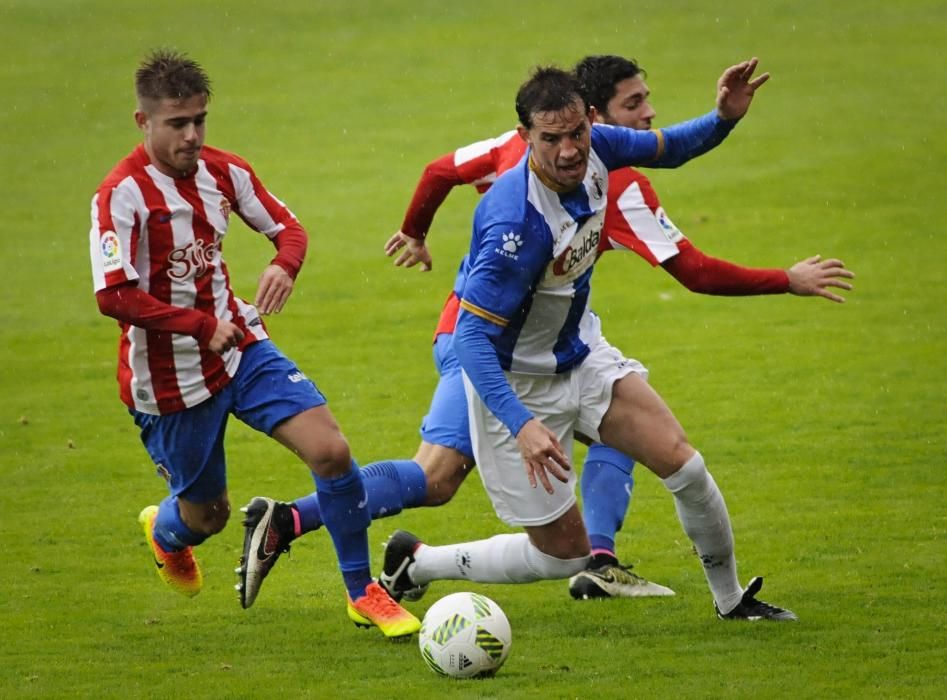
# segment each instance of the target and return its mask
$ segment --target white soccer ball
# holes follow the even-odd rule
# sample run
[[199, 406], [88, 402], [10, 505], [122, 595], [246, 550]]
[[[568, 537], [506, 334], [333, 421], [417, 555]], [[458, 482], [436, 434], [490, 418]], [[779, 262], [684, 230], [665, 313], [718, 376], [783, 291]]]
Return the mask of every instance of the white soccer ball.
[[511, 628], [504, 612], [494, 601], [484, 595], [468, 592], [461, 592], [445, 596], [432, 605], [424, 616], [419, 636], [419, 645], [422, 657], [430, 669], [441, 675], [457, 678], [489, 677], [495, 675], [508, 657], [512, 641]]

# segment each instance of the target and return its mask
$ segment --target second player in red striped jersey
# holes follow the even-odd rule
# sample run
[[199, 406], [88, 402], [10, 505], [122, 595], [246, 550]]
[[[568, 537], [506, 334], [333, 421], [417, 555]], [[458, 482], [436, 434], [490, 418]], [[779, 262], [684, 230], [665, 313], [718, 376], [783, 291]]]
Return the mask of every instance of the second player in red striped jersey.
[[[291, 211], [265, 188], [249, 165], [238, 156], [204, 145], [211, 82], [201, 67], [187, 56], [169, 51], [155, 51], [136, 72], [137, 122], [144, 142], [116, 166], [100, 186], [92, 201], [90, 245], [94, 287], [100, 312], [116, 319], [121, 329], [118, 373], [120, 394], [140, 430], [140, 437], [171, 493], [158, 505], [144, 508], [139, 517], [160, 578], [180, 592], [193, 597], [204, 582], [192, 549], [225, 527], [230, 513], [223, 437], [230, 414], [286, 446], [308, 466], [317, 485], [326, 527], [333, 539], [348, 597], [347, 615], [357, 626], [378, 626], [387, 637], [410, 636], [421, 624], [372, 580], [368, 555], [366, 493], [358, 468], [321, 391], [269, 340], [260, 315], [279, 312], [289, 298], [306, 252], [307, 235]], [[260, 275], [253, 305], [234, 294], [221, 250], [233, 215], [271, 240], [278, 252]], [[246, 544], [241, 568], [274, 560], [280, 551], [267, 536]]]

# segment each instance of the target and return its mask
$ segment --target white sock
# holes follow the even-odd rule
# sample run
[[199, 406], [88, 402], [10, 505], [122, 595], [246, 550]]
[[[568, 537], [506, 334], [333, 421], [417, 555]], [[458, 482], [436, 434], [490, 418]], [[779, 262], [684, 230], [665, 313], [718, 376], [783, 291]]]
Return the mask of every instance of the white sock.
[[718, 608], [723, 613], [730, 612], [740, 601], [742, 593], [737, 577], [733, 538], [730, 520], [722, 494], [708, 470], [699, 451], [675, 473], [663, 480], [665, 485], [674, 495], [676, 511], [684, 530], [696, 547], [710, 588]]
[[442, 579], [457, 579], [488, 583], [524, 583], [548, 579], [567, 578], [584, 569], [589, 559], [589, 555], [572, 559], [558, 559], [542, 552], [533, 545], [525, 533], [498, 535], [488, 539], [453, 545], [438, 546], [422, 545], [414, 552], [415, 563], [407, 570], [411, 580], [420, 585]]

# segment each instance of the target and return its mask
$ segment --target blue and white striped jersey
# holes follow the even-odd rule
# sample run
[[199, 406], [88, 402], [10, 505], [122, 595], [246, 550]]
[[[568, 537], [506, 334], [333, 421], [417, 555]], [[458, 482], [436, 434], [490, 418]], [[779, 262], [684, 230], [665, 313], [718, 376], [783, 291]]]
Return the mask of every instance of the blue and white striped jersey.
[[647, 132], [596, 124], [592, 129], [588, 168], [582, 184], [573, 191], [559, 194], [547, 188], [529, 166], [529, 151], [517, 165], [499, 177], [477, 205], [470, 248], [455, 282], [455, 292], [462, 302], [454, 339], [454, 349], [464, 370], [482, 400], [515, 436], [531, 415], [512, 390], [502, 370], [531, 374], [559, 374], [579, 365], [589, 353], [590, 346], [600, 335], [599, 319], [589, 311], [591, 279], [602, 229], [607, 199], [608, 171], [625, 166], [649, 164], [655, 167], [675, 167], [717, 146], [733, 128], [734, 122], [721, 121], [714, 112], [667, 129]]
[[591, 289], [590, 282], [604, 220], [609, 170], [641, 157], [652, 158], [655, 151], [654, 134], [597, 125], [593, 128], [588, 167], [582, 186], [562, 195], [547, 188], [530, 168], [527, 157], [497, 180], [476, 208], [470, 251], [458, 278], [457, 292], [463, 309], [503, 327], [494, 344], [502, 369], [531, 374], [550, 374], [566, 371], [580, 363], [600, 334], [598, 318], [587, 311]]

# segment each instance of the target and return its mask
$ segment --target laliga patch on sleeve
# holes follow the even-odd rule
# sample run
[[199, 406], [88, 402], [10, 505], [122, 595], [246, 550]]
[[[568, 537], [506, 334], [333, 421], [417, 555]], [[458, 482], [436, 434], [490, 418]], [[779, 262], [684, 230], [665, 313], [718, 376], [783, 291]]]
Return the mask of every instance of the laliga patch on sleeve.
[[102, 257], [104, 272], [122, 268], [122, 257], [120, 240], [115, 232], [111, 231], [107, 231], [100, 237], [100, 246]]
[[662, 232], [666, 236], [668, 240], [675, 243], [684, 239], [684, 235], [668, 217], [663, 207], [659, 207], [655, 212], [655, 216]]

